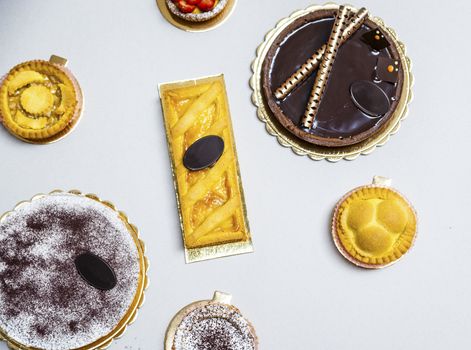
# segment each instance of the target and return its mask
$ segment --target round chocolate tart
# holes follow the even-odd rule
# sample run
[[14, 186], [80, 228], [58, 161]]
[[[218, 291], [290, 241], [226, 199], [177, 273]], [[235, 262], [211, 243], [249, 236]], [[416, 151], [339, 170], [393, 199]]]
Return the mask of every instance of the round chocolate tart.
[[182, 309], [174, 318], [169, 325], [166, 336], [165, 345], [165, 350], [254, 350], [258, 349], [258, 341], [253, 327], [247, 319], [245, 319], [237, 308], [230, 304], [231, 296], [225, 293], [215, 292], [213, 300], [193, 303]]
[[21, 63], [10, 70], [0, 84], [0, 119], [7, 130], [16, 137], [26, 142], [42, 144], [56, 141], [62, 138], [72, 131], [79, 119], [82, 111], [83, 103], [82, 93], [77, 81], [70, 71], [65, 66], [67, 59], [52, 55], [50, 61], [37, 60]]
[[[321, 6], [313, 6], [296, 12], [279, 22], [276, 27], [267, 34], [265, 40], [257, 51], [257, 56], [252, 66], [254, 73], [250, 83], [254, 91], [252, 99], [258, 110], [258, 117], [266, 123], [268, 132], [276, 137], [283, 146], [291, 147], [296, 154], [309, 156], [313, 159], [327, 159], [333, 161], [344, 159], [354, 159], [361, 154], [367, 154], [386, 142], [399, 129], [400, 123], [407, 113], [407, 106], [411, 99], [412, 77], [410, 71], [410, 62], [405, 53], [405, 47], [397, 38], [393, 30], [385, 26], [382, 20], [367, 14], [353, 31], [344, 30], [341, 34], [335, 55], [325, 78], [317, 67], [324, 67], [328, 49], [318, 54], [323, 47], [329, 48], [329, 42], [336, 31], [333, 27], [339, 12], [339, 5], [328, 4]], [[317, 105], [312, 124], [307, 127], [303, 122], [314, 95]], [[350, 14], [342, 28], [346, 28], [361, 11], [346, 5]], [[322, 91], [313, 89], [326, 80]], [[291, 87], [283, 94], [279, 93], [287, 86]], [[317, 55], [317, 65], [312, 63]]]
[[82, 195], [77, 191], [66, 193], [57, 191], [47, 195], [37, 195], [30, 201], [20, 203], [14, 210], [3, 215], [0, 219], [0, 337], [6, 340], [11, 348], [18, 349], [68, 350], [73, 349], [101, 349], [109, 345], [114, 338], [122, 335], [126, 327], [136, 316], [137, 310], [142, 304], [144, 290], [147, 284], [147, 261], [144, 255], [144, 247], [136, 228], [128, 222], [124, 214], [115, 210], [111, 203], [100, 201], [95, 195]]
[[[307, 132], [300, 126], [301, 118], [304, 114], [314, 83], [317, 70], [312, 74], [284, 99], [278, 100], [274, 95], [275, 90], [312, 55], [315, 49], [320, 47], [327, 42], [334, 22], [335, 10], [319, 10], [300, 18], [286, 28], [276, 39], [269, 50], [263, 66], [263, 93], [271, 111], [281, 124], [298, 137], [308, 142], [324, 146], [343, 146], [357, 143], [371, 136], [389, 120], [399, 100], [403, 79], [403, 73], [401, 68], [396, 83], [380, 81], [375, 84], [384, 91], [391, 104], [386, 113], [378, 117], [372, 117], [357, 107], [352, 99], [350, 86], [358, 81], [374, 81], [378, 58], [383, 57], [399, 60], [399, 53], [392, 44], [388, 49], [376, 51], [363, 41], [362, 36], [377, 27], [375, 23], [367, 19], [360, 29], [340, 47], [331, 72], [327, 87], [321, 102], [314, 126]], [[383, 103], [382, 100], [376, 99], [370, 102], [375, 106]]]
[[395, 263], [407, 253], [415, 241], [417, 230], [417, 218], [415, 210], [405, 197], [390, 187], [391, 180], [380, 177], [375, 177], [372, 185], [362, 186], [349, 192], [338, 202], [333, 215], [332, 232], [334, 242], [338, 250], [347, 260], [360, 267], [374, 269], [385, 267]]

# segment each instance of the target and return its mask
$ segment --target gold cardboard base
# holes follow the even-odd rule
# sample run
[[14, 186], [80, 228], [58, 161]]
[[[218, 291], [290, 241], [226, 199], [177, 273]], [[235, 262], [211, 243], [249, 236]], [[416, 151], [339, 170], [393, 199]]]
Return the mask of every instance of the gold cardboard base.
[[201, 248], [189, 249], [185, 249], [185, 259], [186, 263], [190, 263], [213, 259], [249, 253], [251, 253], [254, 251], [253, 246], [251, 238], [249, 241], [237, 243], [231, 243], [220, 245]]

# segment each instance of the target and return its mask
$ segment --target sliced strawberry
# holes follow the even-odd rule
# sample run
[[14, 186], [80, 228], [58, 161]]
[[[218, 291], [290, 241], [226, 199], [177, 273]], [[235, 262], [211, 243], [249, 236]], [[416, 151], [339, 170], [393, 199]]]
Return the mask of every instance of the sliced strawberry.
[[196, 7], [195, 5], [191, 5], [185, 0], [177, 0], [176, 3], [177, 6], [181, 12], [186, 13], [190, 13], [194, 11]]
[[186, 0], [187, 3], [191, 5], [197, 5], [202, 1], [200, 0]]
[[203, 11], [210, 11], [214, 8], [215, 4], [215, 0], [201, 0], [199, 4], [197, 5], [200, 10]]

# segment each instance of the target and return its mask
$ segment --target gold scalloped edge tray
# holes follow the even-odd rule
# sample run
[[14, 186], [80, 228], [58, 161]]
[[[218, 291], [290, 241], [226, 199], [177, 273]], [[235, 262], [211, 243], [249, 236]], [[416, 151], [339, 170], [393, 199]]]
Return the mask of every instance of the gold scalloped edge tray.
[[[390, 186], [390, 180], [382, 177], [375, 177], [373, 180], [373, 184], [360, 186], [353, 189], [346, 193], [337, 203], [332, 214], [331, 231], [332, 238], [336, 248], [344, 258], [356, 266], [367, 269], [380, 269], [391, 266], [404, 258], [404, 256], [408, 254], [415, 244], [418, 233], [418, 215], [412, 203], [400, 192]], [[351, 256], [345, 249], [342, 244], [338, 235], [337, 229], [337, 225], [339, 209], [343, 202], [355, 192], [365, 188], [385, 188], [395, 193], [404, 199], [411, 209], [415, 217], [416, 223], [416, 231], [412, 240], [411, 245], [408, 250], [397, 259], [388, 263], [382, 264], [371, 264], [360, 261]]]
[[[225, 304], [236, 307], [232, 303], [232, 295], [230, 294], [218, 291], [215, 291], [212, 300], [203, 300], [194, 302], [180, 309], [170, 322], [166, 331], [164, 342], [164, 350], [174, 350], [173, 346], [175, 335], [179, 326], [183, 320], [189, 313], [198, 308], [208, 305], [217, 303], [221, 304]], [[251, 329], [252, 333], [255, 338], [255, 349], [257, 350], [259, 347], [259, 340], [256, 334], [255, 329], [252, 323], [246, 318], [242, 314], [239, 309], [239, 312], [246, 321]]]
[[[0, 223], [11, 213], [21, 207], [29, 204], [35, 200], [50, 195], [59, 193], [70, 194], [86, 197], [96, 201], [115, 211], [128, 229], [137, 247], [139, 256], [140, 274], [138, 285], [134, 299], [126, 314], [114, 329], [107, 335], [90, 344], [72, 350], [102, 350], [108, 348], [114, 340], [123, 336], [128, 326], [132, 324], [137, 319], [138, 311], [142, 306], [145, 300], [144, 293], [149, 285], [148, 271], [149, 267], [149, 261], [145, 254], [145, 244], [140, 237], [138, 228], [134, 224], [130, 223], [126, 213], [118, 210], [112, 202], [100, 199], [96, 194], [84, 194], [78, 190], [71, 190], [66, 192], [61, 190], [54, 190], [47, 194], [38, 194], [34, 196], [29, 200], [19, 202], [12, 210], [7, 212], [0, 216]], [[39, 350], [37, 349], [28, 347], [17, 342], [0, 329], [0, 340], [5, 341], [9, 349], [14, 350]]]
[[[332, 3], [327, 3], [323, 5], [314, 5], [302, 10], [296, 11], [289, 16], [280, 20], [273, 29], [267, 33], [262, 44], [256, 49], [256, 57], [251, 66], [253, 74], [249, 83], [253, 91], [251, 98], [253, 103], [257, 108], [257, 117], [264, 123], [267, 131], [270, 135], [275, 136], [281, 146], [289, 148], [296, 154], [302, 156], [306, 155], [313, 160], [321, 160], [325, 159], [331, 162], [336, 162], [342, 159], [353, 160], [362, 155], [367, 155], [374, 151], [376, 147], [383, 146], [400, 128], [401, 122], [408, 116], [408, 105], [412, 100], [413, 76], [411, 72], [412, 64], [410, 59], [406, 55], [406, 47], [398, 38], [396, 33], [393, 29], [386, 26], [380, 17], [370, 17], [371, 20], [390, 35], [399, 52], [401, 63], [404, 68], [404, 82], [399, 103], [388, 124], [381, 132], [357, 144], [341, 147], [326, 147], [314, 145], [301, 140], [284, 128], [281, 125], [271, 113], [262, 95], [262, 80], [261, 73], [264, 60], [270, 47], [281, 32], [295, 20], [311, 12], [326, 9], [338, 9], [339, 5]], [[356, 10], [352, 5], [346, 5]]]
[[[82, 117], [85, 102], [83, 92], [79, 83], [71, 71], [66, 67], [67, 59], [54, 55], [47, 61], [43, 60], [36, 60], [26, 61], [19, 64], [12, 68], [13, 69], [18, 66], [24, 64], [37, 61], [41, 62], [45, 62], [53, 65], [64, 72], [71, 80], [75, 88], [78, 95], [77, 98], [79, 102], [77, 106], [73, 117], [67, 126], [63, 130], [56, 134], [44, 139], [32, 140], [22, 137], [12, 132], [8, 128], [4, 127], [11, 135], [20, 140], [27, 143], [39, 145], [44, 145], [54, 143], [66, 137], [75, 129]], [[8, 73], [0, 79], [0, 87], [3, 83], [3, 80], [7, 77]], [[2, 120], [1, 111], [0, 113], [0, 123]]]
[[237, 0], [228, 0], [226, 5], [222, 12], [213, 18], [206, 21], [200, 22], [193, 22], [185, 20], [174, 15], [170, 12], [166, 4], [166, 0], [156, 0], [160, 11], [162, 15], [169, 23], [178, 28], [188, 32], [202, 32], [211, 30], [216, 28], [223, 24], [232, 14], [236, 6]]

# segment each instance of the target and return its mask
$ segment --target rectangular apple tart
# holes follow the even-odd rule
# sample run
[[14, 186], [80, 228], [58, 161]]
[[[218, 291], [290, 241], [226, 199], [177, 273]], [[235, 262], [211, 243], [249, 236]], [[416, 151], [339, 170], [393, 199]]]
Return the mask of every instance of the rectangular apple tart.
[[251, 252], [252, 247], [245, 207], [225, 85], [223, 75], [181, 82], [160, 84], [159, 88], [178, 204], [185, 248], [187, 262], [191, 262], [225, 256]]

